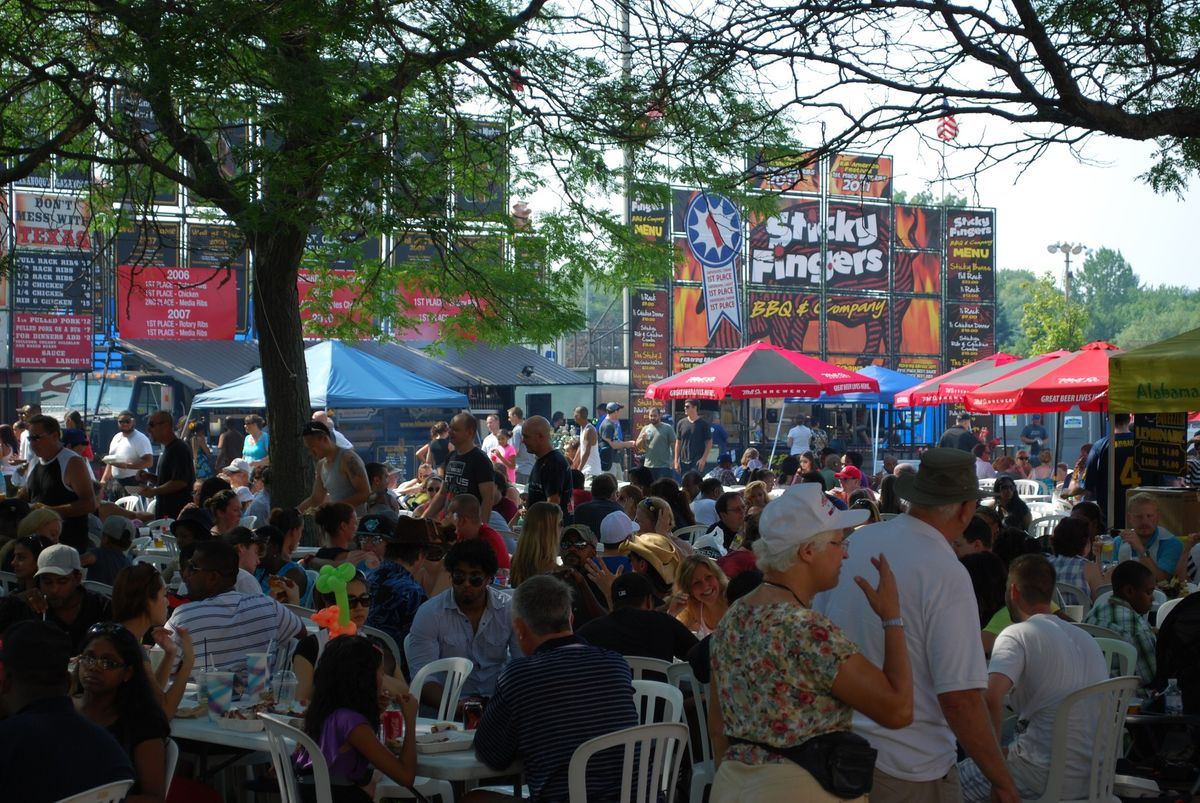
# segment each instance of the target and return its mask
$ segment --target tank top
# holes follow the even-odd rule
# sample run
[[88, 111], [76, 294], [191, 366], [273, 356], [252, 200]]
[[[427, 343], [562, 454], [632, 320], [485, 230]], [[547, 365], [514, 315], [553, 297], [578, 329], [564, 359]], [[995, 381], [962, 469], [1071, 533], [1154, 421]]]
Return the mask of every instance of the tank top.
[[593, 445], [586, 464], [581, 466], [582, 473], [586, 476], [595, 476], [603, 472], [599, 450], [600, 442], [599, 436], [595, 428], [592, 424], [588, 423], [581, 428], [580, 435], [580, 447], [581, 453], [585, 446], [586, 431], [590, 430], [596, 434], [596, 441]]
[[[64, 447], [56, 456], [49, 461], [37, 460], [31, 470], [27, 486], [30, 501], [52, 506], [63, 505], [78, 501], [79, 496], [67, 486], [64, 479], [68, 463], [72, 460], [84, 458]], [[73, 547], [82, 553], [88, 548], [88, 515], [83, 515], [63, 518], [60, 542]]]
[[[333, 458], [325, 458], [320, 461], [319, 470], [323, 485], [331, 501], [339, 501], [352, 497], [355, 493], [355, 488], [343, 471], [343, 463], [347, 450], [343, 448], [338, 448]], [[363, 503], [355, 508], [356, 514], [360, 516], [366, 515], [367, 505]]]

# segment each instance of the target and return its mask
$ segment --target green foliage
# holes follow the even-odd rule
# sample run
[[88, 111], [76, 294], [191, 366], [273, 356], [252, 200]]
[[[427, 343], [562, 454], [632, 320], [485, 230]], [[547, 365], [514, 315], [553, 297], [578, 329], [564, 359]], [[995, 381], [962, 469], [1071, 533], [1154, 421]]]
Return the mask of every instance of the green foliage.
[[1123, 349], [1133, 348], [1165, 339], [1200, 326], [1200, 291], [1179, 287], [1162, 286], [1150, 288], [1143, 288], [1133, 299], [1119, 307], [1117, 316], [1123, 323], [1112, 341]]
[[897, 204], [908, 204], [922, 206], [953, 208], [968, 208], [970, 204], [967, 199], [954, 193], [950, 193], [943, 199], [940, 193], [935, 193], [930, 189], [920, 190], [910, 197], [904, 190], [894, 190], [893, 199]]
[[1134, 302], [1140, 290], [1138, 281], [1131, 266], [1118, 251], [1107, 248], [1101, 248], [1087, 255], [1081, 268], [1074, 273], [1072, 296], [1088, 307], [1089, 321], [1086, 334], [1087, 341], [1103, 340], [1111, 342], [1128, 320], [1125, 316], [1124, 307]]
[[1027, 287], [1036, 282], [1036, 276], [1032, 271], [1020, 269], [997, 270], [996, 280], [997, 292], [996, 341], [998, 350], [1026, 357], [1031, 353], [1021, 325], [1023, 307], [1029, 297]]
[[1087, 310], [1080, 305], [1068, 302], [1050, 274], [1044, 274], [1033, 282], [1024, 283], [1021, 288], [1028, 294], [1028, 300], [1022, 307], [1021, 328], [1028, 343], [1029, 355], [1041, 354], [1061, 349], [1074, 350], [1083, 345], [1088, 318]]

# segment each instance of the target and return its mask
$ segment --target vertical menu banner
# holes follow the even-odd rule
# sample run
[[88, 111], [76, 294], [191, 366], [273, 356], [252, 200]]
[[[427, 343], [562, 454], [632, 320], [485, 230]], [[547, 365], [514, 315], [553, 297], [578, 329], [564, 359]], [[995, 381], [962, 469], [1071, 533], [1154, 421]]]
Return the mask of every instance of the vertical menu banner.
[[662, 244], [668, 242], [671, 237], [671, 214], [668, 202], [657, 200], [646, 200], [635, 195], [628, 200], [628, 219], [632, 230], [646, 240], [655, 243]]
[[964, 211], [954, 210], [949, 215], [947, 246], [947, 298], [962, 301], [991, 302], [995, 300], [994, 213], [990, 211]]
[[232, 340], [236, 332], [237, 316], [237, 292], [233, 277], [224, 271], [200, 268], [120, 265], [118, 269], [118, 298], [117, 323], [122, 337], [133, 339], [204, 340]]
[[994, 332], [994, 308], [987, 305], [949, 302], [946, 306], [946, 354], [948, 369], [958, 368], [995, 353]]
[[80, 313], [91, 310], [91, 292], [93, 277], [93, 257], [89, 207], [82, 198], [16, 192], [14, 209], [15, 239], [13, 281], [13, 307], [20, 309], [57, 310]]
[[13, 332], [11, 362], [14, 369], [31, 368], [59, 370], [91, 369], [93, 350], [92, 345], [93, 315], [43, 314], [15, 312], [13, 316]]
[[630, 383], [633, 388], [644, 388], [666, 377], [669, 372], [669, 296], [666, 290], [638, 288], [633, 290], [631, 297], [631, 327], [632, 331], [630, 377]]

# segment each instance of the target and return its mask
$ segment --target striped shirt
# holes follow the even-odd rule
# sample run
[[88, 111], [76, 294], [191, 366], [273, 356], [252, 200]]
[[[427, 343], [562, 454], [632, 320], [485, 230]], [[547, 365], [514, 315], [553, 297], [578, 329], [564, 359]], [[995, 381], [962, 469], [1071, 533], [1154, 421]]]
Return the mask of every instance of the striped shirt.
[[300, 619], [283, 605], [267, 595], [249, 595], [231, 590], [210, 598], [189, 603], [175, 610], [166, 626], [174, 641], [179, 644], [177, 629], [182, 627], [188, 630], [194, 647], [196, 672], [202, 671], [209, 666], [222, 671], [246, 672], [246, 653], [265, 652], [274, 639], [276, 654], [292, 640], [306, 631]]
[[[565, 803], [568, 798], [568, 765], [577, 747], [593, 738], [640, 724], [633, 698], [631, 667], [620, 654], [589, 645], [575, 635], [544, 642], [532, 655], [514, 659], [502, 670], [494, 693], [486, 708], [474, 742], [477, 757], [494, 769], [503, 769], [522, 756], [531, 800], [537, 803]], [[587, 777], [587, 800], [592, 801], [616, 800], [622, 776], [621, 751], [605, 751], [589, 762]]]

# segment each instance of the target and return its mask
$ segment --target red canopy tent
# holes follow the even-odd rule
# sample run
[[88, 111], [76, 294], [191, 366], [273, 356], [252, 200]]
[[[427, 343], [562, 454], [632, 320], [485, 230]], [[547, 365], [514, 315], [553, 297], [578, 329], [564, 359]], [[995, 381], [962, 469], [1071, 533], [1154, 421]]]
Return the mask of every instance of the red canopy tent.
[[838, 394], [856, 392], [879, 392], [878, 382], [873, 378], [849, 371], [815, 358], [766, 343], [755, 343], [724, 355], [653, 384], [646, 390], [645, 397], [652, 399], [736, 399], [797, 397], [816, 398], [823, 394]]
[[[992, 373], [998, 368], [1022, 360], [1020, 357], [1002, 352], [981, 359], [932, 378], [896, 395], [894, 403], [896, 407], [926, 406], [960, 402], [965, 391], [958, 389], [968, 387], [973, 389], [983, 382], [990, 381], [1008, 372]], [[956, 391], [952, 397], [949, 393], [943, 394], [944, 387], [948, 384], [954, 384]], [[985, 375], [988, 379], [975, 380]]]
[[1096, 398], [1107, 390], [1109, 378], [1108, 361], [1110, 354], [1120, 349], [1109, 343], [1097, 340], [1074, 352], [1055, 352], [1038, 362], [982, 386], [966, 395], [965, 405], [969, 411], [984, 413], [1027, 413], [1064, 412], [1076, 406], [1088, 411], [1106, 410], [1108, 400]]

